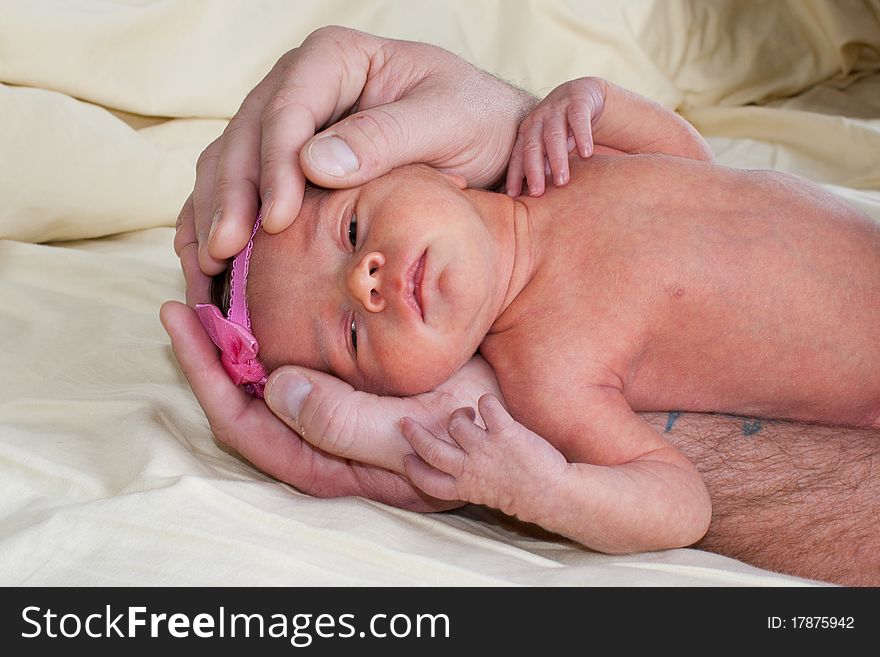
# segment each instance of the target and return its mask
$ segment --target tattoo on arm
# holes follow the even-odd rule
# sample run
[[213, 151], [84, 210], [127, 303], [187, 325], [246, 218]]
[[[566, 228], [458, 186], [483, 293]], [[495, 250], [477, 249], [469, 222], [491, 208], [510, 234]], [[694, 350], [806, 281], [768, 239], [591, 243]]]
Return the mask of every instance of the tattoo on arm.
[[[742, 423], [742, 436], [751, 436], [760, 432], [764, 423], [769, 421], [765, 419], [741, 416], [725, 414], [721, 414], [721, 417], [725, 417]], [[668, 413], [665, 427], [663, 432], [667, 433], [671, 432], [676, 422], [681, 416], [683, 412], [673, 411]]]
[[664, 431], [664, 433], [669, 433], [673, 428], [676, 422], [681, 415], [681, 412], [674, 411], [668, 413], [668, 417]]

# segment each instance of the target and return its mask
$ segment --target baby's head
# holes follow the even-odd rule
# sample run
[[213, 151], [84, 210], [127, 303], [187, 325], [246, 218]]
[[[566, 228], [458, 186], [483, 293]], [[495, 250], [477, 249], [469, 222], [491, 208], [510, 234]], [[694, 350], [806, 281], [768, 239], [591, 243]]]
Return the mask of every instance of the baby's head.
[[[406, 395], [432, 390], [471, 358], [495, 320], [503, 290], [496, 275], [500, 255], [492, 230], [460, 180], [417, 164], [397, 169], [359, 188], [334, 191], [307, 189], [301, 212], [291, 227], [276, 235], [257, 230], [250, 257], [246, 294], [252, 332], [259, 345], [259, 360], [267, 373], [282, 365], [297, 365], [332, 373], [359, 389], [383, 394]], [[230, 277], [221, 275], [212, 285], [214, 302], [225, 315], [224, 295]]]

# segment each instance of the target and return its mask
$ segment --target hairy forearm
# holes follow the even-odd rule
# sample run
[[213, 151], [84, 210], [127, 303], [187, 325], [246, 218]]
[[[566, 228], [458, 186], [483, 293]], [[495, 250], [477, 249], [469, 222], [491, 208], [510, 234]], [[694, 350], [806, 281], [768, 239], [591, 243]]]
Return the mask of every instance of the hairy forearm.
[[696, 547], [735, 558], [759, 567], [808, 578], [848, 585], [880, 585], [880, 525], [876, 520], [880, 506], [880, 431], [831, 427], [721, 415], [658, 413], [643, 416], [673, 445], [688, 457], [702, 474], [713, 503], [713, 516], [709, 531]]

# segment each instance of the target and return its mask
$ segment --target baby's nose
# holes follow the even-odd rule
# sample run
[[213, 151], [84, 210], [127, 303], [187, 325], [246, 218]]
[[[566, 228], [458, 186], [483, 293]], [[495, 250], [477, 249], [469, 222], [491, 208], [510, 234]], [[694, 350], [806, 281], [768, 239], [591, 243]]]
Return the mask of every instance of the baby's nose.
[[379, 252], [370, 252], [354, 265], [349, 272], [347, 282], [349, 294], [355, 299], [360, 302], [364, 309], [370, 312], [380, 312], [386, 307], [386, 300], [382, 293], [383, 270], [385, 263], [385, 256]]

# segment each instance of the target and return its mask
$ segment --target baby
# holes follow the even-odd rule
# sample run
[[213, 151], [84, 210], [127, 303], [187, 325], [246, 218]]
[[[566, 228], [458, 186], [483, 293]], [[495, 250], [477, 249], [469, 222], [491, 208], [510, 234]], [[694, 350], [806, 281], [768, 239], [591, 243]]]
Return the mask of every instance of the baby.
[[706, 488], [692, 464], [636, 414], [642, 411], [718, 412], [852, 426], [880, 426], [880, 228], [861, 212], [805, 180], [777, 172], [736, 170], [714, 164], [703, 140], [677, 115], [604, 81], [588, 78], [564, 84], [540, 104], [521, 128], [508, 176], [508, 191], [518, 191], [524, 174], [534, 195], [543, 193], [545, 168], [559, 185], [537, 198], [470, 189], [459, 178], [418, 165], [401, 168], [358, 188], [330, 192], [311, 190], [293, 227], [275, 236], [256, 230], [249, 249], [234, 260], [230, 295], [217, 286], [215, 304], [197, 309], [233, 377], [258, 393], [267, 371], [287, 363], [331, 372], [360, 389], [404, 396], [434, 388], [479, 351], [496, 373], [507, 409], [495, 397], [483, 396], [477, 408], [456, 410], [442, 431], [404, 418], [401, 430], [415, 452], [404, 459], [412, 483], [435, 497], [489, 505], [604, 552], [618, 553], [686, 546], [703, 537], [712, 511]]

